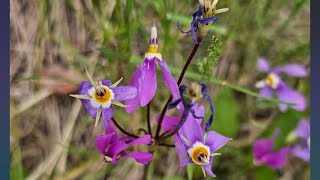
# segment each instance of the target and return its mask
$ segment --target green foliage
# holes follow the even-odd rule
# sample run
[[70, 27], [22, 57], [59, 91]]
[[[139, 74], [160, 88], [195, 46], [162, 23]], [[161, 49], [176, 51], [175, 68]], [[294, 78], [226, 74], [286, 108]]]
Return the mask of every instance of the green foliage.
[[24, 179], [23, 170], [23, 166], [21, 160], [21, 151], [19, 146], [17, 146], [13, 151], [11, 155], [10, 174], [10, 179], [15, 180], [20, 180]]
[[203, 74], [209, 77], [212, 77], [214, 68], [217, 63], [220, 56], [221, 56], [222, 46], [221, 38], [213, 36], [210, 44], [207, 51], [208, 51], [208, 56], [204, 58], [202, 60], [197, 63], [198, 70]]
[[273, 180], [277, 179], [277, 175], [276, 172], [269, 168], [265, 167], [259, 167], [257, 168], [256, 168], [254, 173], [255, 179], [262, 180]]
[[235, 137], [237, 133], [239, 127], [238, 110], [238, 104], [233, 95], [230, 89], [225, 88], [221, 88], [218, 94], [214, 99], [215, 109], [215, 116], [213, 124], [211, 129], [212, 129], [228, 137]]

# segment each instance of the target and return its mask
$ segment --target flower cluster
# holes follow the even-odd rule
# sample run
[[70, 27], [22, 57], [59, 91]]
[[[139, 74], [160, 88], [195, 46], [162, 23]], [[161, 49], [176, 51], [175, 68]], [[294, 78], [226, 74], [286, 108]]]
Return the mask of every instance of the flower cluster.
[[[279, 107], [280, 111], [284, 112], [290, 107], [297, 111], [304, 111], [307, 107], [307, 103], [305, 98], [302, 94], [295, 90], [289, 87], [287, 84], [280, 76], [281, 73], [284, 73], [290, 76], [300, 78], [306, 77], [308, 74], [307, 70], [302, 65], [296, 64], [289, 64], [282, 66], [271, 68], [269, 63], [267, 59], [263, 58], [259, 58], [257, 62], [257, 70], [261, 72], [267, 73], [266, 78], [256, 83], [255, 86], [260, 89], [260, 96], [270, 98], [272, 98], [275, 93], [280, 101]], [[295, 130], [287, 136], [287, 145], [280, 149], [276, 150], [274, 146], [274, 140], [276, 136], [270, 139], [258, 139], [253, 146], [253, 150], [254, 162], [255, 165], [266, 165], [274, 169], [278, 169], [283, 167], [287, 162], [287, 158], [289, 154], [293, 155], [306, 161], [310, 161], [310, 126], [307, 120], [301, 120], [298, 124]], [[291, 102], [291, 105], [286, 104]]]

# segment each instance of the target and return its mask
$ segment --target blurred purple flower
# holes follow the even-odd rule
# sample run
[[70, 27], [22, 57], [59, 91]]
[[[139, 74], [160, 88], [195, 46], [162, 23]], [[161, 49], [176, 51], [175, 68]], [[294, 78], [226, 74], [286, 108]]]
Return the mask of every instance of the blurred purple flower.
[[125, 104], [129, 106], [125, 110], [129, 113], [133, 112], [139, 105], [144, 106], [148, 104], [154, 96], [157, 88], [156, 73], [156, 64], [158, 63], [162, 72], [162, 77], [165, 84], [169, 89], [172, 95], [174, 100], [179, 98], [179, 93], [178, 86], [175, 80], [171, 74], [167, 63], [163, 60], [161, 55], [158, 51], [158, 45], [157, 30], [154, 25], [151, 30], [151, 37], [149, 45], [149, 51], [145, 54], [145, 58], [143, 63], [133, 74], [129, 85], [136, 87], [138, 91], [138, 93], [136, 97], [132, 99], [125, 101]]
[[[276, 93], [280, 101], [296, 104], [290, 107], [298, 111], [303, 111], [307, 108], [307, 103], [305, 97], [300, 93], [290, 88], [280, 77], [280, 73], [285, 73], [290, 76], [295, 77], [306, 77], [308, 74], [307, 70], [301, 65], [295, 64], [288, 64], [283, 66], [277, 67], [271, 69], [268, 61], [264, 58], [259, 58], [257, 62], [257, 71], [268, 73], [267, 77], [263, 80], [257, 82], [256, 85], [257, 88], [260, 88], [260, 95], [268, 98], [272, 98], [273, 94]], [[286, 111], [289, 105], [281, 103], [279, 107], [281, 111]]]
[[104, 155], [105, 162], [111, 162], [112, 164], [116, 164], [120, 159], [125, 158], [132, 158], [136, 160], [138, 162], [143, 164], [147, 164], [152, 160], [153, 156], [153, 155], [147, 152], [138, 152], [128, 153], [127, 154], [126, 149], [128, 145], [147, 144], [151, 144], [151, 136], [149, 135], [145, 135], [141, 137], [135, 139], [131, 137], [127, 136], [123, 137], [120, 137], [114, 129], [111, 123], [109, 122], [107, 127], [106, 130], [105, 134], [101, 135], [96, 138], [96, 146], [99, 151]]
[[137, 95], [137, 88], [130, 86], [116, 86], [121, 82], [122, 78], [115, 83], [111, 85], [111, 81], [109, 80], [98, 81], [94, 82], [94, 81], [87, 71], [87, 75], [90, 81], [83, 81], [80, 86], [79, 91], [79, 95], [69, 95], [73, 97], [79, 98], [86, 109], [92, 118], [96, 120], [95, 126], [97, 126], [99, 120], [102, 115], [104, 126], [105, 127], [107, 126], [108, 122], [113, 116], [114, 112], [112, 106], [112, 104], [122, 107], [127, 107], [118, 101], [121, 101], [133, 98]]
[[273, 169], [278, 169], [283, 167], [287, 162], [287, 156], [291, 149], [288, 147], [284, 147], [278, 150], [277, 151], [273, 150], [273, 138], [271, 139], [261, 139], [257, 140], [253, 146], [253, 150], [254, 162], [255, 165], [266, 165], [272, 168]]
[[[201, 125], [202, 120], [189, 115], [187, 120], [184, 124], [180, 129], [177, 134], [174, 135], [175, 143], [176, 150], [178, 154], [180, 162], [180, 168], [190, 163], [194, 163], [201, 166], [205, 176], [206, 172], [210, 176], [216, 176], [212, 172], [211, 168], [213, 159], [215, 155], [219, 155], [219, 153], [213, 153], [225, 145], [225, 144], [232, 139], [221, 135], [214, 131], [210, 131], [204, 134]], [[199, 109], [199, 112], [195, 112], [200, 115], [204, 114], [204, 110], [202, 106], [198, 108], [195, 105], [195, 109]], [[168, 122], [168, 120], [165, 121]]]
[[228, 8], [216, 9], [216, 6], [219, 0], [215, 0], [211, 2], [211, 0], [199, 0], [199, 4], [197, 5], [198, 11], [197, 11], [192, 14], [193, 18], [193, 19], [190, 26], [190, 30], [185, 32], [186, 31], [183, 31], [179, 24], [179, 20], [177, 24], [179, 29], [182, 33], [186, 33], [191, 34], [193, 40], [195, 44], [200, 44], [199, 40], [203, 38], [206, 35], [207, 31], [207, 25], [210, 23], [218, 20], [218, 18], [216, 14], [227, 12], [229, 10]]
[[297, 126], [294, 132], [295, 135], [299, 138], [300, 138], [301, 142], [295, 145], [292, 150], [292, 154], [297, 157], [302, 159], [305, 161], [310, 161], [310, 126], [307, 120], [301, 120]]

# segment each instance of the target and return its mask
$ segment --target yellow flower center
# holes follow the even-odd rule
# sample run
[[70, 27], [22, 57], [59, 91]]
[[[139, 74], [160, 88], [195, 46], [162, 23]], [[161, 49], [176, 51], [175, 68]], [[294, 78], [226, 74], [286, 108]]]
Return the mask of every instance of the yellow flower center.
[[149, 49], [147, 53], [158, 53], [158, 45], [151, 44], [153, 45], [149, 45]]
[[273, 77], [270, 75], [268, 75], [266, 79], [266, 83], [270, 86], [273, 86], [274, 82]]
[[209, 147], [199, 142], [198, 142], [194, 144], [193, 147], [188, 150], [188, 153], [194, 163], [200, 165], [205, 165], [209, 164], [210, 155], [210, 151]]
[[104, 86], [103, 87], [104, 92], [100, 93], [99, 94], [96, 90], [94, 93], [94, 97], [92, 98], [94, 98], [96, 102], [103, 104], [107, 103], [111, 100], [112, 96], [112, 92], [113, 94], [112, 89], [111, 91], [108, 87]]

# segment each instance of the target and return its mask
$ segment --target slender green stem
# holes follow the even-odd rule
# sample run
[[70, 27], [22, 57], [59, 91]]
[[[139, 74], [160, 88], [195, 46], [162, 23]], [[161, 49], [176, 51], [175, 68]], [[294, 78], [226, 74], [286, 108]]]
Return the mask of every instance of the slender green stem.
[[175, 145], [171, 144], [160, 143], [157, 145], [162, 146], [169, 147], [173, 147], [174, 149]]
[[[194, 56], [197, 51], [200, 44], [195, 44], [189, 56], [187, 61], [182, 70], [177, 83], [179, 87], [183, 78], [185, 74], [187, 69], [191, 62]], [[170, 96], [170, 97], [162, 110], [159, 120], [155, 137], [156, 141], [159, 139], [159, 135], [164, 116], [167, 110], [168, 105], [172, 100], [172, 96]]]
[[123, 129], [117, 122], [113, 116], [112, 118], [111, 118], [116, 127], [122, 132], [127, 135], [135, 138], [138, 138], [139, 136], [132, 134]]

